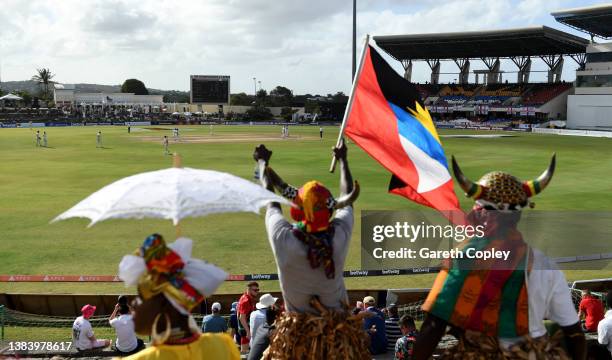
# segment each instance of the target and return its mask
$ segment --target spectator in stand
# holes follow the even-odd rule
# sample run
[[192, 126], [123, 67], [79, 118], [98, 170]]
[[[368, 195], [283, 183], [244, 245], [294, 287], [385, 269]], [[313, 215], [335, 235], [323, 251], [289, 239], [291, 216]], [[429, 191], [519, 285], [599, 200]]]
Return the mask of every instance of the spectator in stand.
[[121, 356], [125, 356], [133, 354], [145, 348], [145, 345], [142, 339], [137, 339], [134, 328], [134, 323], [127, 303], [116, 303], [114, 310], [109, 319], [110, 326], [114, 328], [117, 336], [113, 349], [118, 352]]
[[231, 308], [230, 323], [231, 337], [233, 338], [237, 345], [240, 345], [240, 335], [238, 323], [237, 310], [238, 302], [233, 302]]
[[586, 332], [596, 332], [598, 328], [598, 324], [604, 317], [604, 308], [602, 302], [597, 298], [591, 294], [589, 289], [583, 291], [582, 295], [582, 299], [579, 305], [579, 311], [578, 315], [581, 320], [584, 316], [583, 330]]
[[376, 301], [374, 297], [370, 296], [366, 296], [363, 301], [363, 302], [366, 307], [366, 311], [372, 314], [372, 315], [364, 319], [364, 327], [370, 338], [370, 345], [369, 349], [371, 354], [374, 355], [386, 353], [387, 349], [387, 341], [384, 316], [380, 310], [376, 308]]
[[238, 315], [240, 334], [241, 353], [246, 354], [249, 350], [249, 344], [251, 335], [249, 324], [250, 314], [256, 309], [257, 297], [259, 293], [259, 286], [257, 282], [253, 281], [247, 284], [247, 288], [245, 292], [239, 300], [238, 309], [237, 311]]
[[602, 345], [606, 345], [608, 350], [612, 357], [612, 291], [609, 291], [606, 296], [606, 305], [608, 309], [603, 320], [600, 321], [598, 325], [598, 342]]
[[364, 307], [364, 305], [362, 301], [357, 301], [355, 306], [352, 310], [352, 314], [355, 315], [356, 315], [365, 310]]
[[265, 294], [261, 296], [259, 301], [256, 305], [256, 310], [250, 314], [249, 326], [252, 336], [250, 340], [249, 344], [251, 348], [253, 347], [254, 335], [257, 331], [257, 329], [265, 323], [266, 319], [266, 312], [270, 307], [274, 306], [278, 298], [273, 297], [271, 294]]
[[401, 331], [402, 335], [395, 343], [394, 352], [394, 360], [408, 360], [412, 359], [412, 356], [414, 344], [417, 334], [418, 334], [414, 320], [411, 316], [407, 315], [403, 315], [399, 321], [399, 327]]
[[400, 320], [397, 307], [395, 304], [391, 304], [387, 309], [388, 317], [385, 321], [385, 326], [387, 341], [387, 351], [393, 352], [397, 341], [402, 335], [400, 328], [399, 322]]
[[224, 333], [229, 329], [225, 320], [221, 315], [221, 304], [218, 302], [214, 302], [211, 307], [212, 314], [205, 316], [202, 323], [202, 332], [207, 333], [207, 332], [214, 333]]
[[72, 341], [77, 350], [81, 351], [104, 348], [109, 346], [112, 342], [109, 340], [100, 340], [96, 339], [93, 329], [89, 320], [94, 313], [95, 313], [96, 307], [88, 304], [83, 306], [81, 310], [82, 316], [77, 317], [73, 323], [72, 332]]
[[[129, 307], [129, 300], [127, 296], [125, 295], [120, 295], [118, 298], [117, 303], [120, 305], [125, 305]], [[131, 307], [130, 310], [131, 312]]]
[[276, 324], [275, 323], [276, 319], [280, 313], [280, 308], [276, 305], [278, 304], [274, 304], [266, 309], [266, 317], [265, 322], [262, 326], [258, 328], [253, 337], [254, 338], [252, 347], [250, 352], [248, 356], [248, 360], [258, 360], [262, 358], [264, 352], [268, 347], [270, 343], [270, 339], [272, 335], [276, 328]]

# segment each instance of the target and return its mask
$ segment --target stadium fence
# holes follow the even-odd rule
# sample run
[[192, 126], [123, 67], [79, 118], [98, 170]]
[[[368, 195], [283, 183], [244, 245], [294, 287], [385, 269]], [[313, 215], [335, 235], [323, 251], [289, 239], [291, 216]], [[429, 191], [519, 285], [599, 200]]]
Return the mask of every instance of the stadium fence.
[[[5, 328], [14, 327], [18, 327], [37, 328], [41, 327], [46, 328], [66, 328], [66, 337], [70, 337], [70, 330], [76, 317], [62, 316], [53, 316], [32, 314], [9, 309], [5, 305], [0, 305], [0, 340], [5, 341]], [[400, 316], [407, 314], [413, 317], [415, 321], [420, 322], [424, 320], [425, 314], [421, 308], [423, 300], [398, 305], [398, 309]], [[102, 315], [100, 316], [94, 316], [89, 320], [93, 328], [110, 328], [109, 319], [109, 315]], [[578, 289], [570, 289], [572, 300], [577, 311], [578, 306], [582, 298], [582, 290]], [[606, 293], [593, 291], [592, 295], [603, 301]], [[193, 314], [197, 324], [201, 325], [204, 314]], [[229, 315], [222, 316], [229, 322]]]

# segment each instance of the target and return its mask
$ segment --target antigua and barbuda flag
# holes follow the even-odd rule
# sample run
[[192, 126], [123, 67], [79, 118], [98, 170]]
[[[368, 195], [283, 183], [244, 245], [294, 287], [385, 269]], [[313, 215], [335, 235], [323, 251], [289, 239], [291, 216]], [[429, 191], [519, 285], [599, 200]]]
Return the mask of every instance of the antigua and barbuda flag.
[[415, 86], [396, 73], [374, 48], [368, 45], [359, 71], [356, 75], [351, 109], [347, 119], [345, 134], [365, 151], [393, 174], [388, 191], [440, 211], [453, 222], [460, 223], [464, 220], [453, 187], [453, 183], [443, 148], [429, 112], [425, 107]]

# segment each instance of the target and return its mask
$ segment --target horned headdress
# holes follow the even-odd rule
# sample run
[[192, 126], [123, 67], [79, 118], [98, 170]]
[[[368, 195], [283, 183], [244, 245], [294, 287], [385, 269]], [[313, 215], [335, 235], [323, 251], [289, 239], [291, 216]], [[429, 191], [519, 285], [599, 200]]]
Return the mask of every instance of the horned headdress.
[[535, 204], [530, 201], [530, 198], [538, 194], [546, 188], [553, 176], [556, 163], [556, 155], [553, 154], [549, 166], [539, 177], [534, 180], [522, 181], [508, 173], [496, 171], [485, 174], [478, 182], [473, 182], [464, 175], [453, 155], [452, 160], [452, 164], [453, 172], [458, 183], [465, 192], [467, 196], [474, 199], [485, 207], [494, 210], [514, 210], [521, 211], [525, 206], [534, 207]]

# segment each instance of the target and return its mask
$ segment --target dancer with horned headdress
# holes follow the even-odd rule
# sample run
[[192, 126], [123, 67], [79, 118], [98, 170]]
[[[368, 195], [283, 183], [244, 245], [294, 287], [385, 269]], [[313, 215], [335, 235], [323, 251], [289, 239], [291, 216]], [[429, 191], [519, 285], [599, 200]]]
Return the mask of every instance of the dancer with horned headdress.
[[[517, 228], [523, 208], [534, 206], [530, 198], [539, 193], [549, 184], [555, 169], [555, 155], [548, 168], [537, 180], [521, 181], [507, 173], [498, 171], [487, 173], [477, 182], [473, 182], [464, 175], [453, 157], [452, 166], [455, 177], [467, 196], [475, 199], [475, 204], [467, 218], [472, 225], [484, 227], [484, 236], [470, 239], [463, 247], [464, 252], [473, 247], [477, 250], [498, 249], [511, 250], [508, 260], [455, 259], [444, 263], [422, 308], [427, 314], [414, 348], [413, 359], [429, 359], [446, 330], [447, 325], [451, 326], [453, 335], [459, 338], [459, 345], [446, 353], [445, 359], [584, 359], [586, 343], [565, 277], [552, 261], [541, 252], [528, 246]], [[558, 323], [563, 331], [552, 337], [547, 336], [543, 321], [545, 317]], [[564, 337], [569, 355], [559, 345], [559, 340]]]
[[279, 203], [268, 204], [265, 222], [269, 240], [276, 259], [280, 283], [287, 312], [276, 323], [276, 332], [271, 336], [270, 346], [264, 358], [273, 359], [301, 359], [310, 358], [333, 359], [369, 359], [366, 334], [362, 328], [361, 317], [351, 315], [348, 310], [348, 298], [342, 274], [354, 222], [352, 204], [360, 194], [358, 182], [353, 182], [346, 157], [347, 153], [345, 144], [333, 150], [335, 157], [339, 160], [341, 169], [340, 184], [341, 197], [336, 200], [325, 186], [317, 181], [309, 181], [299, 189], [287, 184], [268, 165], [272, 153], [263, 144], [255, 149], [254, 158], [259, 164], [262, 185], [271, 191], [276, 190], [292, 201], [291, 216], [296, 223], [292, 225], [284, 218]]

